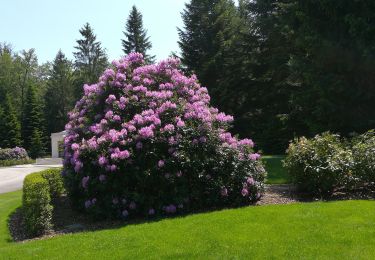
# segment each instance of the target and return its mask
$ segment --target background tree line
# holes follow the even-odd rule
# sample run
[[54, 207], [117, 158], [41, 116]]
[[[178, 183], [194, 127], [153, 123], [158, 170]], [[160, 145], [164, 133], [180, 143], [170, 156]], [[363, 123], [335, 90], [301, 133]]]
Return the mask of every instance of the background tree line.
[[349, 0], [337, 1], [315, 0], [240, 0], [237, 6], [232, 0], [190, 0], [182, 14], [184, 25], [179, 31], [183, 62], [189, 71], [194, 71], [203, 85], [207, 86], [212, 97], [213, 103], [226, 112], [234, 114], [235, 118], [234, 131], [243, 136], [250, 136], [258, 143], [258, 147], [268, 153], [283, 153], [290, 139], [302, 135], [311, 136], [328, 130], [346, 135], [356, 132], [360, 133], [375, 127], [375, 5], [375, 1], [353, 1]]
[[[243, 137], [249, 136], [257, 142], [258, 148], [268, 153], [283, 153], [288, 143], [293, 137], [303, 135], [310, 136], [328, 130], [346, 135], [356, 132], [360, 133], [375, 127], [375, 58], [375, 2], [368, 0], [361, 1], [291, 0], [239, 0], [236, 4], [231, 0], [189, 0], [182, 13], [183, 27], [178, 29], [183, 69], [191, 73], [196, 73], [202, 85], [208, 88], [214, 105], [235, 116], [233, 131]], [[22, 145], [36, 156], [47, 151], [50, 133], [61, 131], [66, 123], [67, 113], [81, 96], [84, 83], [94, 83], [108, 63], [106, 52], [90, 25], [86, 24], [80, 29], [81, 37], [76, 43], [73, 61], [69, 60], [60, 49], [53, 61], [39, 66], [34, 49], [14, 52], [8, 44], [0, 44], [0, 137], [0, 147]], [[150, 64], [156, 59], [149, 52], [152, 45], [142, 22], [142, 14], [133, 6], [126, 23], [121, 45], [125, 54], [135, 51], [143, 53]]]
[[[15, 53], [10, 44], [0, 43], [0, 148], [22, 146], [28, 151], [30, 156], [34, 158], [48, 154], [50, 149], [50, 134], [62, 131], [67, 121], [67, 113], [73, 108], [76, 101], [80, 99], [83, 93], [83, 85], [97, 82], [104, 69], [109, 65], [106, 50], [97, 39], [92, 27], [87, 23], [79, 30], [81, 37], [76, 43], [73, 61], [69, 60], [60, 49], [57, 53], [55, 59], [51, 62], [39, 65], [34, 48]], [[134, 51], [143, 53], [150, 63], [155, 58], [147, 53], [152, 46], [147, 35], [147, 31], [143, 28], [142, 15], [134, 6], [127, 20], [124, 35], [122, 41], [124, 55]]]

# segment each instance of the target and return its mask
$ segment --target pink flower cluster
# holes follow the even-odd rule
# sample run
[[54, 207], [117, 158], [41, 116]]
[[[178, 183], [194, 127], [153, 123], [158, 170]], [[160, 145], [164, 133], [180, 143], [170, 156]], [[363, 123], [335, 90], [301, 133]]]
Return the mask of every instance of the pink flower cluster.
[[[166, 147], [166, 152], [155, 156], [154, 170], [160, 171], [177, 160], [180, 154], [179, 145], [188, 134], [195, 133], [188, 142], [195, 146], [203, 146], [212, 141], [220, 142], [223, 148], [235, 149], [243, 160], [255, 161], [259, 160], [259, 154], [252, 153], [253, 141], [249, 139], [240, 140], [227, 132], [228, 124], [233, 121], [233, 117], [220, 112], [216, 108], [210, 107], [210, 97], [206, 88], [199, 86], [196, 76], [186, 77], [179, 69], [180, 60], [172, 58], [162, 61], [157, 64], [143, 66], [143, 58], [141, 54], [133, 53], [122, 59], [112, 63], [114, 68], [105, 70], [98, 83], [84, 86], [84, 95], [69, 115], [70, 120], [66, 127], [64, 166], [66, 172], [78, 180], [81, 184], [85, 198], [84, 205], [87, 209], [102, 202], [100, 197], [95, 197], [95, 204], [88, 193], [90, 185], [105, 184], [121, 175], [143, 155], [151, 152], [150, 148], [160, 144], [160, 147]], [[133, 204], [126, 207], [121, 208], [122, 215], [127, 216], [135, 209]], [[166, 213], [174, 213], [180, 208], [171, 204], [163, 207]], [[162, 176], [185, 176], [174, 162], [175, 174], [165, 173]], [[245, 186], [236, 191], [243, 196], [251, 195]], [[228, 196], [229, 191], [226, 187], [217, 192], [223, 196]], [[148, 207], [148, 214], [152, 215], [159, 210], [155, 207]]]

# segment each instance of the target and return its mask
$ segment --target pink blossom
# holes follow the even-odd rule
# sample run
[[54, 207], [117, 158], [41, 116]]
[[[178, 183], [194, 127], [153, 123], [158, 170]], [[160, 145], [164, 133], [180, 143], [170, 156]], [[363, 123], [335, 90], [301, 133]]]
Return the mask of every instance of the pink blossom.
[[137, 142], [136, 147], [139, 151], [140, 150], [144, 147], [143, 146], [142, 142]]
[[144, 127], [139, 130], [138, 132], [141, 138], [146, 139], [148, 139], [154, 137], [154, 135], [153, 128], [150, 126], [146, 127]]
[[106, 176], [102, 174], [100, 175], [99, 176], [99, 181], [104, 182], [106, 180]]
[[112, 104], [116, 99], [117, 98], [113, 95], [109, 95], [107, 99], [106, 100], [107, 105], [108, 104]]
[[119, 156], [120, 159], [126, 159], [130, 157], [130, 154], [128, 150], [123, 150], [125, 151], [120, 151]]
[[112, 119], [113, 115], [113, 111], [109, 110], [111, 111], [106, 112], [105, 117], [107, 119]]
[[170, 124], [166, 124], [168, 125], [165, 125], [163, 131], [165, 132], [169, 132], [170, 133], [174, 131], [175, 129], [174, 125]]
[[245, 146], [254, 147], [254, 142], [250, 139], [245, 138], [245, 139], [240, 140], [239, 143], [240, 145]]
[[165, 163], [164, 160], [159, 160], [158, 163], [158, 167], [160, 168], [164, 167]]
[[104, 166], [106, 163], [107, 165], [108, 159], [107, 161], [106, 157], [102, 156], [100, 156], [98, 160], [99, 165]]
[[242, 196], [244, 197], [248, 195], [249, 193], [248, 189], [247, 188], [243, 188], [241, 192]]
[[165, 211], [168, 213], [175, 213], [177, 209], [175, 205], [171, 204], [172, 205], [169, 205], [165, 207]]
[[223, 187], [221, 190], [221, 196], [225, 197], [228, 196], [228, 192], [227, 188]]
[[80, 161], [76, 161], [74, 169], [76, 173], [80, 172], [83, 166], [83, 163]]
[[90, 178], [90, 176], [85, 176], [84, 178], [83, 176], [81, 183], [82, 181], [82, 187], [85, 189], [87, 189], [88, 182]]
[[121, 121], [121, 117], [118, 115], [114, 115], [113, 118], [114, 121], [119, 122]]
[[248, 183], [246, 184], [253, 185], [254, 185], [255, 182], [253, 178], [252, 177], [248, 177], [246, 181]]
[[208, 142], [207, 141], [207, 138], [203, 136], [199, 138], [199, 142], [204, 143]]
[[232, 122], [233, 120], [233, 116], [225, 115], [225, 113], [220, 113], [216, 115], [216, 119], [220, 122]]
[[259, 159], [260, 158], [260, 154], [256, 153], [252, 154], [250, 154], [249, 157], [249, 159], [255, 161]]
[[79, 144], [75, 143], [74, 142], [71, 146], [71, 149], [74, 150], [74, 151], [79, 149]]
[[185, 126], [185, 122], [182, 120], [178, 120], [177, 122], [177, 126], [180, 127], [184, 127]]
[[132, 201], [129, 205], [129, 208], [133, 210], [136, 209], [136, 203]]
[[92, 204], [91, 200], [86, 200], [85, 203], [85, 207], [86, 209], [92, 206]]
[[127, 210], [123, 210], [122, 212], [122, 216], [125, 218], [128, 217], [129, 213]]

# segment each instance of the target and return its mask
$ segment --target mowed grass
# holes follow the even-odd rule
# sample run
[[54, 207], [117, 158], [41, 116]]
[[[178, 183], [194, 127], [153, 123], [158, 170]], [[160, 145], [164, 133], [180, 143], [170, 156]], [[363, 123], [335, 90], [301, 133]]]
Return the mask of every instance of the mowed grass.
[[284, 160], [286, 156], [282, 155], [270, 155], [268, 156], [262, 156], [262, 159], [265, 165], [266, 170], [268, 175], [267, 178], [266, 183], [269, 184], [281, 184], [290, 183], [290, 180], [288, 174], [286, 170], [282, 165], [282, 160]]
[[367, 201], [317, 202], [313, 203], [264, 206], [254, 206], [166, 219], [160, 221], [126, 226], [120, 228], [91, 232], [62, 235], [52, 238], [19, 243], [11, 242], [7, 227], [7, 219], [9, 214], [21, 204], [21, 192], [17, 192], [0, 195], [0, 259], [138, 259], [142, 258], [153, 259], [173, 259], [178, 258], [209, 259], [362, 259], [375, 259], [375, 201]]

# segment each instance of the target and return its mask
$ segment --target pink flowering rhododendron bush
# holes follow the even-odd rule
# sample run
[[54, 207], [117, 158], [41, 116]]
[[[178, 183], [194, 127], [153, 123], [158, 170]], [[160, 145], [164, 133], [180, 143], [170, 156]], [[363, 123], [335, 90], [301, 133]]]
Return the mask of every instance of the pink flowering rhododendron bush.
[[252, 203], [259, 199], [262, 194], [265, 171], [259, 159], [259, 154], [253, 152], [253, 142], [249, 139], [239, 140], [226, 131], [233, 118], [209, 106], [210, 99], [206, 88], [200, 86], [195, 76], [187, 77], [179, 70], [179, 60], [169, 59], [154, 65], [145, 65], [141, 54], [133, 53], [119, 61], [113, 61], [113, 69], [107, 69], [96, 84], [84, 86], [84, 95], [70, 114], [70, 122], [66, 125], [64, 173], [68, 191], [74, 205], [98, 217], [123, 217], [168, 214], [228, 206], [237, 206]]

